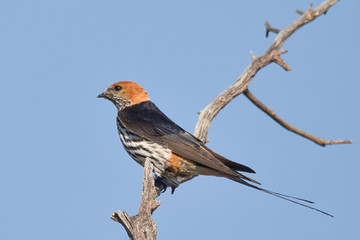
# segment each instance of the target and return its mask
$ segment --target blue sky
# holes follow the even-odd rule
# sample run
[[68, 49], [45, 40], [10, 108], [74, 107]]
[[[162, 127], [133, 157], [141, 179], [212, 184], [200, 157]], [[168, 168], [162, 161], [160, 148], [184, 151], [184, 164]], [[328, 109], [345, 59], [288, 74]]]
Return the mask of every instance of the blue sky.
[[[267, 19], [275, 28], [282, 28], [296, 19], [295, 9], [306, 10], [309, 2], [303, 1], [131, 1], [14, 1], [0, 2], [0, 85], [1, 89], [0, 162], [0, 239], [127, 239], [126, 231], [108, 217], [116, 210], [126, 210], [130, 215], [136, 214], [140, 197], [143, 169], [126, 154], [117, 135], [115, 122], [116, 110], [111, 103], [95, 97], [112, 83], [123, 80], [135, 81], [142, 85], [159, 108], [182, 127], [192, 133], [197, 120], [197, 112], [204, 108], [213, 98], [234, 82], [251, 61], [250, 49], [258, 56], [266, 50], [274, 38], [274, 33], [266, 40], [263, 21]], [[153, 214], [158, 226], [158, 239], [358, 239], [360, 232], [358, 224], [360, 195], [358, 183], [359, 160], [360, 116], [359, 110], [360, 40], [360, 1], [351, 0], [338, 2], [326, 15], [305, 26], [288, 39], [283, 48], [290, 51], [282, 57], [294, 69], [288, 73], [274, 63], [259, 72], [250, 85], [252, 93], [289, 123], [316, 136], [328, 139], [352, 139], [354, 144], [321, 147], [282, 128], [241, 96], [232, 101], [214, 120], [210, 128], [208, 146], [222, 155], [251, 167], [258, 173], [250, 176], [263, 183], [264, 188], [316, 201], [316, 206], [336, 216], [332, 218], [227, 180], [213, 177], [199, 177], [179, 187], [173, 196], [168, 191], [160, 197], [163, 205]], [[313, 1], [317, 7], [321, 1]]]

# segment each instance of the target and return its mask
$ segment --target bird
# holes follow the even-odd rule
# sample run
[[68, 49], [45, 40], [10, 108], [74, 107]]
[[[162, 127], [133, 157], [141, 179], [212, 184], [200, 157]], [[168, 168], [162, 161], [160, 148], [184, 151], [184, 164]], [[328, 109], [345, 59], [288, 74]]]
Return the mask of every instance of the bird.
[[315, 202], [304, 199], [287, 195], [272, 191], [259, 187], [261, 183], [247, 176], [242, 173], [256, 173], [253, 169], [244, 165], [230, 160], [215, 152], [208, 147], [199, 139], [179, 126], [164, 114], [150, 99], [147, 93], [139, 84], [129, 81], [121, 81], [111, 85], [102, 93], [97, 96], [99, 98], [104, 98], [112, 102], [116, 107], [118, 111], [116, 121], [119, 136], [126, 151], [132, 159], [144, 167], [145, 158], [149, 159], [154, 168], [155, 180], [155, 185], [164, 192], [169, 187], [172, 189], [171, 194], [181, 184], [192, 179], [197, 176], [201, 175], [223, 177], [242, 184], [246, 186], [266, 193], [317, 211], [332, 217], [332, 215], [321, 210], [308, 205]]

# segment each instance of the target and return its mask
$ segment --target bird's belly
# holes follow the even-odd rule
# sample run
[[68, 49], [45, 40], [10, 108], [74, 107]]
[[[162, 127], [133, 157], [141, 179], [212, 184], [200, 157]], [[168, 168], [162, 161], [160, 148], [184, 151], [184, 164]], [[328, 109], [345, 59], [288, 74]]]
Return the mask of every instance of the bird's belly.
[[156, 143], [143, 139], [136, 135], [130, 133], [120, 126], [118, 124], [119, 135], [125, 149], [132, 158], [137, 162], [143, 166], [146, 158], [149, 158], [154, 167], [154, 171], [157, 176], [161, 176], [165, 172], [168, 167], [169, 162], [168, 161], [171, 157], [171, 150], [164, 147]]
[[[159, 144], [149, 141], [127, 131], [122, 125], [118, 123], [118, 129], [119, 135], [125, 149], [132, 158], [138, 163], [143, 166], [146, 158], [149, 158], [154, 167], [154, 171], [156, 175], [168, 179], [168, 186], [172, 187], [176, 187], [180, 184], [198, 175], [194, 173], [193, 169], [194, 165], [185, 164], [186, 161], [182, 162], [182, 164], [174, 164], [174, 157], [171, 150], [162, 146]], [[174, 168], [174, 165], [178, 165], [178, 166]]]

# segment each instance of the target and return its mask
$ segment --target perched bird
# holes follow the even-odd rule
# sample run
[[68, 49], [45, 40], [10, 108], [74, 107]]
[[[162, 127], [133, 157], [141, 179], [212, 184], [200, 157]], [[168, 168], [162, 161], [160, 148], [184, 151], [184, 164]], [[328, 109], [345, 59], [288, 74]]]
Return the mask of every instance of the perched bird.
[[118, 112], [116, 121], [119, 135], [125, 149], [132, 158], [138, 163], [143, 166], [147, 157], [153, 165], [156, 177], [155, 181], [156, 185], [165, 191], [167, 187], [171, 187], [173, 192], [180, 184], [193, 178], [199, 175], [208, 175], [227, 178], [247, 186], [278, 197], [312, 209], [331, 216], [331, 215], [320, 210], [304, 204], [298, 201], [303, 201], [309, 203], [313, 202], [303, 199], [282, 194], [261, 188], [255, 185], [261, 183], [239, 172], [256, 173], [251, 168], [229, 160], [211, 150], [200, 140], [177, 125], [158, 109], [148, 96], [147, 92], [139, 84], [129, 81], [122, 81], [113, 84], [97, 97], [110, 100], [117, 108]]

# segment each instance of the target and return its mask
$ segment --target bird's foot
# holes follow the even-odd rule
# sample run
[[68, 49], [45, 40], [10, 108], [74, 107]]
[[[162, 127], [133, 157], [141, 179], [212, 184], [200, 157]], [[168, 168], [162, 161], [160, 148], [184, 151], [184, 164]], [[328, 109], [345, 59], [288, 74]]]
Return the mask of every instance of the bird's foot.
[[160, 194], [165, 192], [166, 191], [168, 186], [167, 187], [166, 180], [164, 178], [157, 176], [155, 176], [155, 186], [159, 197], [160, 195]]

